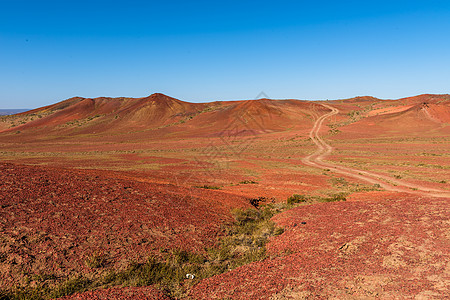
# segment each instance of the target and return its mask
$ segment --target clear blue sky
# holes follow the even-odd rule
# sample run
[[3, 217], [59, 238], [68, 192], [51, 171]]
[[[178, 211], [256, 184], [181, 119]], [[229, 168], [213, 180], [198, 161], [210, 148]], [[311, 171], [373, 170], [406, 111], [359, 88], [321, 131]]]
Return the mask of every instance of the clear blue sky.
[[141, 97], [156, 92], [164, 93], [182, 100], [197, 102], [239, 99], [253, 99], [262, 91], [274, 99], [289, 98], [317, 100], [346, 98], [361, 95], [370, 95], [382, 98], [397, 98], [426, 93], [450, 93], [450, 1], [379, 0], [335, 1], [102, 1], [67, 0], [47, 1], [0, 0], [0, 108], [32, 108], [54, 103], [73, 96], [93, 97], [102, 96], [120, 96]]

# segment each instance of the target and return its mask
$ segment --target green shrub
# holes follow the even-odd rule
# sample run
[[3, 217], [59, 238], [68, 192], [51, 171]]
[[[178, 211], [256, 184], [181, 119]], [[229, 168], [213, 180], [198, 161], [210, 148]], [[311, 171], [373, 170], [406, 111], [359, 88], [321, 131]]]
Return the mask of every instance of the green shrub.
[[250, 204], [256, 208], [258, 208], [260, 205], [268, 203], [271, 200], [272, 200], [273, 203], [273, 199], [268, 199], [270, 198], [264, 197], [260, 197], [256, 198], [253, 198], [249, 200]]
[[328, 197], [323, 197], [319, 198], [318, 202], [331, 202], [346, 201], [346, 198], [347, 194], [345, 193], [338, 193], [333, 195], [332, 195]]
[[196, 188], [209, 189], [216, 190], [221, 189], [220, 187], [208, 185], [204, 185], [200, 186], [195, 186]]
[[244, 210], [240, 209], [234, 209], [233, 211], [232, 209], [232, 214], [238, 226], [245, 226], [246, 223], [250, 223], [255, 222], [260, 218], [260, 211], [256, 209], [248, 209]]
[[258, 182], [251, 180], [246, 180], [239, 182], [239, 184], [258, 184]]
[[287, 204], [291, 205], [294, 204], [298, 203], [305, 202], [309, 201], [309, 198], [303, 195], [295, 194], [291, 195], [293, 196], [288, 197], [287, 202]]
[[42, 287], [38, 287], [33, 289], [31, 288], [19, 288], [13, 291], [0, 291], [0, 299], [3, 300], [39, 300], [44, 299], [44, 295], [45, 295], [47, 290]]

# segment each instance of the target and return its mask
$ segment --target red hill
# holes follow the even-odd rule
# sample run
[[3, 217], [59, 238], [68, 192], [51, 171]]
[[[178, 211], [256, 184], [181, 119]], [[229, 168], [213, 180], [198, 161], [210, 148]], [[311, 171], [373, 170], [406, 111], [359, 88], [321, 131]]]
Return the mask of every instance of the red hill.
[[185, 102], [160, 94], [153, 94], [147, 97], [134, 99], [135, 98], [107, 98], [103, 97], [94, 99], [77, 97], [66, 100], [59, 103], [30, 111], [16, 116], [18, 118], [24, 118], [27, 116], [37, 116], [24, 122], [24, 124], [5, 131], [30, 130], [60, 131], [64, 133], [96, 133], [106, 131], [129, 130], [141, 128], [150, 128], [174, 123], [180, 120], [184, 117], [194, 114], [204, 105]]
[[149, 129], [154, 137], [176, 132], [179, 135], [199, 136], [197, 135], [214, 136], [224, 134], [228, 131], [239, 132], [240, 135], [251, 135], [285, 130], [297, 126], [309, 126], [311, 121], [306, 119], [312, 106], [319, 106], [306, 101], [290, 100], [282, 100], [278, 101], [265, 99], [256, 100], [203, 103], [189, 103], [161, 94], [154, 94], [143, 98], [72, 98], [56, 104], [36, 109], [29, 112], [14, 116], [21, 125], [10, 128], [5, 128], [2, 132], [11, 133], [19, 131], [24, 135], [31, 134], [35, 137], [40, 132], [67, 136], [83, 134], [137, 134], [136, 138], [148, 138]]
[[[265, 134], [293, 130], [307, 130], [312, 125], [313, 119], [327, 111], [324, 107], [314, 102], [294, 100], [272, 100], [266, 99], [201, 103], [190, 103], [157, 93], [144, 98], [88, 98], [74, 97], [58, 103], [13, 116], [3, 117], [3, 122], [0, 122], [0, 131], [5, 134], [20, 133], [20, 137], [15, 135], [13, 139], [33, 140], [37, 137], [54, 135], [60, 137], [100, 134], [109, 138], [115, 136], [118, 140], [122, 135], [134, 141], [177, 136], [182, 137], [214, 137], [226, 135], [243, 136]], [[341, 111], [340, 120], [344, 120], [356, 111], [359, 117], [339, 130], [344, 133], [359, 133], [369, 136], [382, 132], [401, 133], [410, 133], [437, 130], [449, 131], [447, 125], [450, 121], [450, 95], [420, 95], [396, 100], [381, 100], [371, 97], [357, 97], [328, 103], [337, 107]]]

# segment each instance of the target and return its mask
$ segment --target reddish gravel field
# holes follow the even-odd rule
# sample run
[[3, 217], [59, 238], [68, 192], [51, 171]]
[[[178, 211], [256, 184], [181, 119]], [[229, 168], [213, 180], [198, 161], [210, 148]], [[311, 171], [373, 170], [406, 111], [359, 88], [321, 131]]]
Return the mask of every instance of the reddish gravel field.
[[230, 211], [232, 207], [245, 207], [250, 205], [245, 198], [216, 192], [202, 191], [203, 197], [192, 195], [188, 189], [171, 185], [148, 183], [119, 179], [114, 172], [88, 171], [79, 171], [8, 164], [0, 164], [0, 230], [2, 234], [0, 242], [0, 286], [9, 287], [37, 274], [53, 274], [62, 278], [80, 273], [84, 274], [98, 271], [89, 269], [84, 262], [93, 253], [101, 253], [105, 255], [110, 268], [119, 269], [125, 267], [132, 261], [141, 261], [153, 253], [157, 253], [161, 250], [178, 248], [200, 252], [214, 244], [221, 233], [221, 226], [231, 220]]
[[380, 198], [370, 201], [329, 203], [304, 206], [292, 209], [274, 217], [274, 221], [285, 228], [285, 232], [280, 236], [273, 238], [268, 245], [270, 258], [263, 261], [250, 264], [221, 275], [203, 281], [192, 290], [191, 297], [195, 299], [446, 299], [450, 297], [450, 246], [449, 242], [450, 230], [450, 199], [438, 199], [397, 195], [392, 198]]
[[112, 288], [108, 289], [89, 292], [81, 293], [65, 297], [59, 299], [63, 300], [169, 300], [171, 299], [162, 292], [157, 289], [150, 287], [126, 287], [124, 288]]

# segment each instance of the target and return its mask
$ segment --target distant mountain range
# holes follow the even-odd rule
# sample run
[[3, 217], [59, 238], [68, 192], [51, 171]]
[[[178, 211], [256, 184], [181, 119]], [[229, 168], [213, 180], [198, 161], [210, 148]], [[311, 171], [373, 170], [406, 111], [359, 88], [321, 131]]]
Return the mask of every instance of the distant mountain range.
[[0, 116], [5, 115], [11, 115], [24, 112], [28, 111], [30, 109], [0, 109]]

